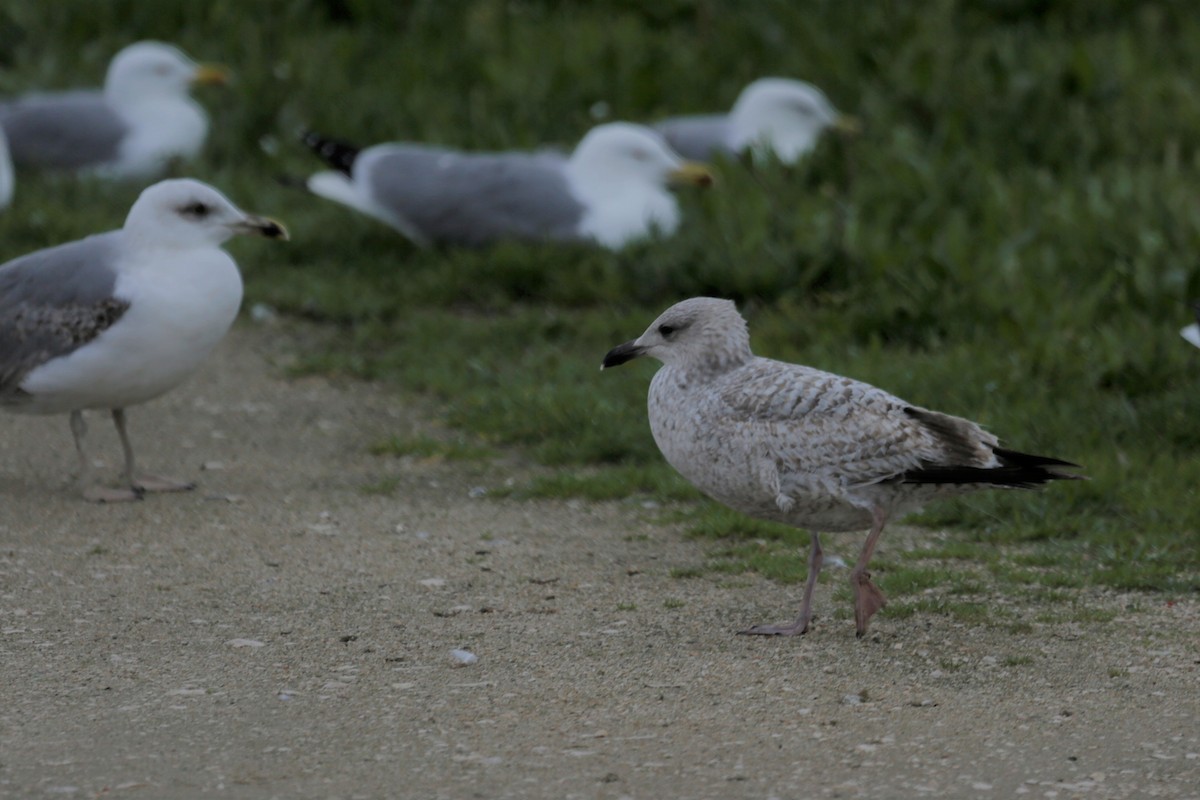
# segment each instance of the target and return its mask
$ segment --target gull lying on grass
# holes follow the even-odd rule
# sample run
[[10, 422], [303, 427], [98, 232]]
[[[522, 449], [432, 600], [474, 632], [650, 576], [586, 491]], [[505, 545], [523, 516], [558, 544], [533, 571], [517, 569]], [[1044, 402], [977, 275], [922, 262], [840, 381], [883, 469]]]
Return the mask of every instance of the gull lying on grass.
[[830, 128], [846, 133], [858, 133], [859, 123], [854, 118], [840, 114], [818, 88], [802, 81], [780, 78], [761, 78], [744, 87], [730, 113], [669, 118], [655, 125], [674, 149], [686, 158], [708, 160], [718, 155], [735, 156], [749, 151], [757, 160], [772, 152], [784, 164], [793, 164], [815, 147], [822, 132]]
[[1200, 347], [1200, 302], [1193, 304], [1193, 310], [1197, 321], [1190, 325], [1186, 326], [1180, 330], [1180, 335], [1187, 341], [1197, 347]]
[[0, 103], [0, 125], [8, 136], [12, 159], [19, 166], [63, 170], [85, 170], [107, 177], [135, 179], [151, 178], [161, 174], [173, 159], [190, 159], [198, 153], [208, 133], [207, 114], [188, 94], [192, 84], [225, 84], [229, 73], [221, 66], [197, 64], [173, 46], [145, 40], [126, 47], [111, 60], [103, 89], [30, 94]]
[[6, 138], [0, 126], [0, 210], [6, 208], [11, 203], [15, 187], [15, 179]]
[[871, 581], [867, 566], [887, 520], [934, 499], [983, 488], [1031, 488], [1053, 480], [1079, 477], [1062, 471], [1070, 462], [1004, 449], [995, 437], [971, 421], [917, 407], [871, 385], [809, 367], [753, 356], [747, 327], [732, 301], [695, 297], [668, 308], [639, 338], [615, 347], [603, 358], [604, 369], [646, 354], [663, 362], [650, 385], [648, 404], [650, 426], [657, 445], [670, 465], [708, 495], [743, 514], [811, 529], [809, 569], [799, 617], [788, 625], [756, 625], [741, 633], [790, 635], [803, 634], [810, 628], [812, 595], [823, 560], [819, 533], [871, 529], [850, 575], [858, 637], [864, 636], [871, 616], [886, 604], [882, 593]]
[[[0, 265], [0, 408], [17, 413], [49, 414], [68, 413], [80, 463], [80, 486], [87, 500], [112, 502], [139, 499], [144, 491], [178, 491], [193, 488], [190, 483], [136, 474], [133, 451], [126, 431], [125, 408], [152, 399], [179, 384], [203, 362], [233, 323], [242, 297], [242, 282], [235, 262], [219, 245], [237, 233], [286, 240], [287, 233], [279, 223], [242, 212], [214, 188], [194, 180], [167, 180], [145, 189], [129, 212], [123, 228], [43, 250]], [[84, 451], [84, 409], [109, 409], [123, 446], [125, 488], [116, 489], [93, 486], [90, 480], [90, 462]]]
[[311, 175], [305, 186], [315, 194], [348, 205], [395, 228], [419, 246], [426, 247], [436, 243], [477, 247], [505, 239], [541, 241], [594, 241], [613, 250], [656, 231], [670, 236], [680, 224], [680, 211], [668, 184], [710, 185], [712, 176], [702, 165], [685, 162], [651, 129], [626, 123], [610, 123], [594, 127], [568, 156], [553, 152], [470, 153], [415, 143], [380, 144], [362, 150], [309, 132], [303, 141], [336, 169]]

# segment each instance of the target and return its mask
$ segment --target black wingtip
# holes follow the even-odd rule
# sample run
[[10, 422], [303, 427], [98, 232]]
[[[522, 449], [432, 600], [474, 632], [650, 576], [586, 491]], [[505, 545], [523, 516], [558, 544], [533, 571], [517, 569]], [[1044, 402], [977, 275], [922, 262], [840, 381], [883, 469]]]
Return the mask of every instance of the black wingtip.
[[346, 141], [330, 138], [310, 130], [303, 130], [300, 137], [301, 142], [305, 145], [330, 166], [350, 176], [353, 164], [362, 149]]
[[930, 466], [908, 471], [901, 476], [905, 483], [950, 484], [964, 485], [979, 484], [991, 486], [1032, 489], [1054, 480], [1086, 480], [1088, 477], [1063, 470], [1081, 468], [1076, 464], [1060, 459], [998, 448], [992, 449], [1000, 463], [999, 467], [978, 467], [947, 465]]

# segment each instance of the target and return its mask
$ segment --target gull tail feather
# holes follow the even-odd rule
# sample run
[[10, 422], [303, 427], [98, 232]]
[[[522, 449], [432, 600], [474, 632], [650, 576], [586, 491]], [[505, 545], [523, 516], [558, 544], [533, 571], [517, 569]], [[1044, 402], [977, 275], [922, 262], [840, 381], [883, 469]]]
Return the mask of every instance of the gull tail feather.
[[1001, 464], [991, 467], [976, 467], [952, 465], [930, 465], [906, 472], [900, 476], [902, 481], [908, 483], [941, 484], [979, 484], [997, 487], [1034, 488], [1055, 480], [1080, 480], [1086, 477], [1063, 470], [1080, 467], [1079, 465], [1060, 459], [994, 447], [993, 451]]
[[301, 141], [330, 166], [348, 176], [352, 174], [353, 164], [362, 149], [346, 141], [327, 137], [310, 130], [305, 130], [301, 137]]

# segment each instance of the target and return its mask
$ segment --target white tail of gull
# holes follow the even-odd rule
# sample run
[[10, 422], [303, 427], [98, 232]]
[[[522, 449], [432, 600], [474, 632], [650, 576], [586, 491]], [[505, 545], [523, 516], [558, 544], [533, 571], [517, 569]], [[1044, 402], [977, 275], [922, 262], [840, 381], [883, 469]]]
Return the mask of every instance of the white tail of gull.
[[151, 178], [161, 174], [173, 159], [190, 159], [198, 153], [208, 133], [208, 119], [203, 109], [188, 94], [192, 84], [225, 84], [229, 71], [217, 65], [198, 64], [173, 46], [145, 40], [122, 49], [110, 62], [103, 90], [33, 93], [0, 103], [0, 123], [8, 137], [13, 162], [19, 166], [61, 170], [81, 170], [108, 177], [135, 179]]
[[[286, 240], [287, 232], [278, 222], [242, 212], [213, 187], [193, 180], [165, 180], [144, 190], [131, 208], [123, 228], [29, 254], [0, 266], [0, 407], [12, 412], [43, 414], [69, 413], [80, 463], [80, 485], [86, 498], [97, 501], [137, 500], [144, 491], [173, 491], [191, 488], [191, 484], [137, 474], [125, 424], [125, 407], [148, 401], [178, 385], [204, 361], [232, 324], [242, 299], [242, 282], [235, 262], [219, 245], [237, 233]], [[110, 409], [123, 447], [125, 488], [113, 489], [91, 485], [89, 461], [84, 450], [84, 409]]]
[[679, 206], [667, 186], [677, 184], [710, 185], [712, 177], [704, 166], [683, 161], [652, 129], [626, 123], [610, 123], [592, 128], [569, 156], [553, 152], [468, 153], [434, 146], [411, 143], [380, 144], [360, 151], [349, 144], [310, 133], [303, 141], [335, 169], [310, 176], [306, 184], [310, 191], [381, 220], [424, 248], [436, 243], [477, 247], [507, 239], [534, 241], [594, 241], [613, 250], [655, 232], [672, 235], [680, 223]]
[[969, 420], [917, 407], [871, 385], [809, 367], [753, 356], [746, 323], [730, 300], [694, 297], [668, 308], [639, 338], [613, 348], [603, 359], [604, 369], [646, 354], [664, 363], [651, 382], [648, 400], [649, 421], [655, 441], [668, 462], [693, 484], [721, 503], [750, 516], [810, 529], [809, 570], [799, 617], [791, 624], [753, 626], [742, 633], [794, 635], [808, 631], [812, 596], [823, 557], [818, 533], [870, 529], [850, 579], [855, 598], [856, 634], [863, 637], [872, 615], [886, 604], [883, 595], [871, 581], [867, 566], [887, 520], [934, 499], [983, 488], [1030, 488], [1055, 480], [1079, 477], [1063, 471], [1074, 463], [1002, 449], [997, 438]]

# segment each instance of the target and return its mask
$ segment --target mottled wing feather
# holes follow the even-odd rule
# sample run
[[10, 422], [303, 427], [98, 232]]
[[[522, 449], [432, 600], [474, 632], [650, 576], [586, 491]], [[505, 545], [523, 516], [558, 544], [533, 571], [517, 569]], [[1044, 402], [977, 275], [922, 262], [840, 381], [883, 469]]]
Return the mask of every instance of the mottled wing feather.
[[414, 145], [397, 145], [370, 159], [366, 178], [377, 202], [411, 224], [429, 240], [477, 247], [501, 239], [565, 240], [576, 238], [584, 209], [570, 192], [562, 167], [564, 160], [552, 154], [515, 154], [473, 155]]
[[654, 126], [664, 137], [672, 148], [684, 158], [695, 160], [707, 160], [719, 155], [729, 155], [733, 153], [728, 143], [731, 132], [731, 124], [727, 115], [707, 115], [671, 118], [658, 123]]
[[0, 402], [18, 402], [22, 394], [18, 386], [31, 370], [53, 358], [67, 354], [90, 341], [116, 322], [128, 307], [128, 303], [113, 296], [116, 274], [112, 267], [120, 246], [120, 231], [114, 231], [33, 253], [0, 266]]
[[[874, 386], [815, 369], [766, 359], [757, 359], [731, 375], [733, 380], [717, 394], [728, 418], [726, 423], [754, 427], [754, 436], [765, 443], [781, 474], [785, 489], [790, 482], [807, 483], [813, 479], [831, 481], [847, 487], [867, 485], [897, 478], [906, 472], [932, 464], [960, 463], [967, 450], [947, 447], [920, 419], [907, 413], [908, 403]], [[987, 451], [981, 442], [976, 444], [970, 464], [983, 467]], [[982, 434], [972, 423], [943, 415], [936, 416], [959, 422]]]
[[119, 158], [121, 141], [129, 131], [127, 124], [108, 106], [99, 92], [78, 91], [58, 94], [31, 95], [0, 105], [0, 122], [8, 138], [13, 162], [42, 168], [77, 169], [105, 163]]

